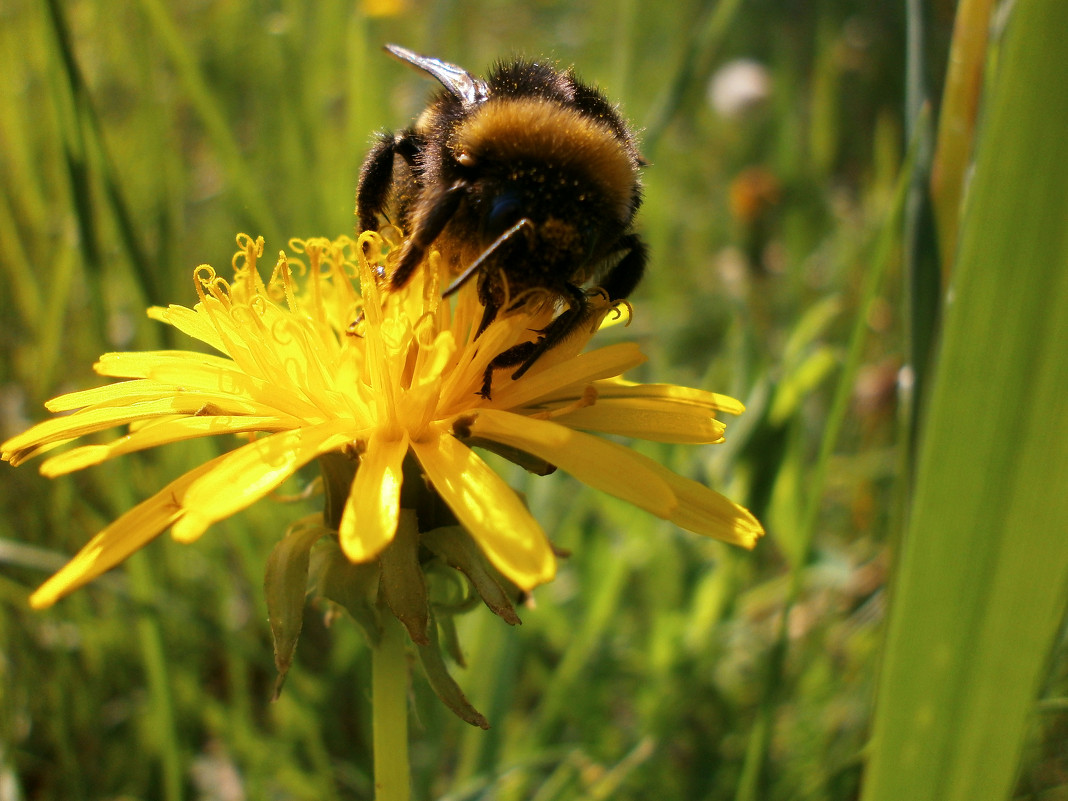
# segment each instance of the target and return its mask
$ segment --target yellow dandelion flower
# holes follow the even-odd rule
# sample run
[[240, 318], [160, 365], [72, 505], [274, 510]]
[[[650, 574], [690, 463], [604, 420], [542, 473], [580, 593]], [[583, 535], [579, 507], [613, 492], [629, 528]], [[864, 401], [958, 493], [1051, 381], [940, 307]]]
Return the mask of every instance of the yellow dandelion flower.
[[44, 461], [41, 472], [54, 477], [130, 452], [197, 437], [239, 433], [250, 441], [186, 473], [106, 527], [30, 597], [34, 607], [45, 607], [116, 565], [169, 527], [180, 542], [195, 541], [209, 526], [269, 494], [309, 461], [335, 451], [359, 460], [337, 531], [341, 548], [353, 563], [374, 560], [393, 539], [398, 529], [403, 462], [413, 456], [427, 480], [500, 573], [525, 590], [552, 579], [556, 561], [545, 534], [516, 493], [471, 448], [472, 443], [528, 455], [563, 469], [582, 481], [692, 531], [751, 548], [763, 530], [748, 511], [698, 483], [675, 474], [643, 455], [587, 432], [618, 434], [663, 442], [706, 443], [722, 442], [724, 427], [715, 412], [741, 413], [742, 404], [725, 396], [676, 386], [633, 384], [619, 376], [645, 360], [636, 344], [622, 343], [582, 352], [597, 326], [613, 309], [604, 301], [589, 328], [543, 356], [516, 381], [504, 369], [495, 376], [491, 399], [479, 394], [488, 365], [496, 355], [531, 338], [546, 324], [551, 308], [501, 315], [477, 340], [474, 335], [481, 311], [472, 285], [443, 302], [436, 270], [427, 267], [399, 292], [383, 293], [376, 282], [388, 250], [376, 233], [359, 239], [292, 241], [297, 257], [282, 255], [266, 283], [257, 269], [264, 241], [239, 236], [232, 283], [202, 265], [196, 272], [197, 305], [149, 309], [149, 315], [212, 347], [218, 355], [184, 350], [104, 354], [94, 367], [99, 374], [124, 381], [55, 398], [45, 406], [53, 412], [71, 412], [39, 424], [2, 444], [2, 458], [15, 464], [77, 438], [117, 426], [128, 426], [130, 432], [108, 443], [80, 446]]

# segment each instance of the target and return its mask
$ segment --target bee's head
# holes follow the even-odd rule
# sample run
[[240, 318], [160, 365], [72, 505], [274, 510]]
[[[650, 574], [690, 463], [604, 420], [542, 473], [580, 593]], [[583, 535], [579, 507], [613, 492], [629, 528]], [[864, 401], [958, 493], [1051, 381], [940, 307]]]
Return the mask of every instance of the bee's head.
[[508, 252], [527, 247], [539, 250], [539, 257], [552, 261], [567, 257], [579, 262], [596, 256], [631, 223], [639, 193], [639, 158], [631, 140], [621, 138], [615, 129], [575, 108], [539, 97], [502, 98], [493, 96], [457, 126], [447, 145], [457, 176], [469, 184], [468, 209], [477, 219], [477, 234], [486, 248], [523, 219], [531, 221], [521, 240], [511, 237]]
[[481, 174], [470, 185], [466, 202], [467, 229], [485, 250], [497, 243], [497, 259], [503, 263], [520, 259], [532, 259], [543, 265], [543, 269], [572, 276], [586, 264], [605, 256], [605, 249], [621, 235], [630, 219], [621, 219], [611, 198], [606, 197], [599, 185], [589, 180], [583, 172], [573, 172], [533, 158], [502, 164], [485, 164]]

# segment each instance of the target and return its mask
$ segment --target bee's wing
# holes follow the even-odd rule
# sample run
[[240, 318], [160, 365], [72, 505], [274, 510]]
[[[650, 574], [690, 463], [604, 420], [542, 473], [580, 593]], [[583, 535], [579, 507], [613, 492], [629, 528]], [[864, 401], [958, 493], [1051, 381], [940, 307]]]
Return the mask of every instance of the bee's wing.
[[482, 80], [472, 75], [460, 67], [438, 59], [420, 55], [412, 51], [394, 44], [386, 44], [385, 49], [399, 59], [405, 61], [430, 74], [440, 81], [445, 88], [467, 105], [474, 105], [485, 101], [488, 95], [488, 85]]

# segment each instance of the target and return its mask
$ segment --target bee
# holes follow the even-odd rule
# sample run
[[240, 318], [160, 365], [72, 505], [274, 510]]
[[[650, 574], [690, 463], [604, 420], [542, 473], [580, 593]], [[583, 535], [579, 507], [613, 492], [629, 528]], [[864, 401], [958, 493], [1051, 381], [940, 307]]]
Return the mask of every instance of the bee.
[[[387, 52], [436, 78], [442, 85], [411, 128], [381, 134], [363, 164], [356, 193], [360, 230], [377, 230], [383, 217], [408, 234], [386, 283], [393, 291], [406, 285], [433, 246], [441, 255], [453, 280], [443, 294], [449, 296], [468, 280], [477, 279], [477, 295], [484, 309], [476, 337], [499, 315], [513, 312], [541, 297], [554, 305], [555, 316], [533, 341], [515, 346], [496, 356], [486, 370], [481, 395], [489, 398], [494, 369], [513, 367], [512, 379], [519, 378], [545, 353], [590, 319], [590, 294], [599, 293], [616, 302], [627, 298], [641, 280], [648, 249], [631, 227], [643, 196], [639, 170], [644, 165], [633, 130], [599, 90], [578, 80], [570, 69], [562, 71], [543, 62], [518, 59], [498, 63], [484, 79], [445, 61], [424, 56], [395, 45], [386, 45]], [[596, 290], [583, 288], [596, 281]]]

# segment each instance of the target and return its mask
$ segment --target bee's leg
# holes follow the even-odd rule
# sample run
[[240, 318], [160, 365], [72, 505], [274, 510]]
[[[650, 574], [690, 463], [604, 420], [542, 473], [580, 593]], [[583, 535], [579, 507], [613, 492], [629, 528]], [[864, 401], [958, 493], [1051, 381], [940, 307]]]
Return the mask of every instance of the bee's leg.
[[378, 230], [378, 215], [385, 213], [390, 197], [390, 192], [393, 185], [395, 155], [400, 155], [410, 167], [413, 163], [420, 148], [419, 137], [412, 130], [405, 130], [395, 134], [388, 132], [382, 133], [365, 160], [361, 169], [357, 189], [356, 202], [360, 231]]
[[500, 308], [500, 304], [494, 296], [488, 293], [484, 294], [480, 293], [480, 301], [482, 302], [484, 309], [480, 323], [476, 331], [475, 338], [480, 337], [496, 317]]
[[[524, 343], [505, 350], [491, 361], [484, 371], [483, 383], [479, 394], [486, 399], [491, 399], [492, 381], [494, 371], [500, 368], [511, 367], [525, 362], [530, 359], [534, 360], [546, 350], [542, 345], [543, 339]], [[520, 369], [525, 371], [525, 367]]]
[[639, 283], [644, 271], [648, 256], [647, 247], [637, 234], [631, 233], [620, 238], [617, 250], [624, 251], [624, 256], [606, 274], [599, 284], [607, 293], [610, 300], [615, 301], [627, 298]]
[[589, 308], [585, 293], [580, 287], [569, 284], [563, 287], [567, 294], [568, 307], [542, 330], [537, 340], [517, 345], [504, 351], [492, 360], [486, 369], [482, 388], [480, 394], [485, 398], [490, 398], [493, 371], [497, 369], [520, 365], [511, 376], [513, 380], [520, 378], [543, 354], [568, 337], [586, 319]]
[[[589, 307], [585, 294], [580, 287], [569, 284], [564, 287], [569, 301], [568, 308], [543, 329], [538, 340], [515, 346], [503, 352], [491, 361], [485, 372], [481, 395], [486, 398], [490, 397], [493, 372], [497, 369], [520, 365], [512, 375], [513, 380], [520, 378], [544, 353], [566, 338], [581, 325], [588, 315]], [[643, 274], [648, 255], [647, 247], [637, 234], [631, 233], [620, 238], [616, 251], [623, 251], [624, 255], [606, 274], [599, 285], [613, 301], [625, 299], [637, 286]], [[484, 316], [483, 327], [489, 323]]]
[[[587, 317], [589, 306], [585, 291], [580, 287], [568, 283], [565, 287], [567, 293], [568, 307], [547, 325], [541, 332], [539, 339], [532, 343], [536, 348], [523, 359], [514, 359], [510, 364], [521, 364], [512, 375], [513, 380], [520, 378], [536, 361], [544, 353], [567, 338]], [[516, 346], [512, 351], [523, 346]]]
[[395, 290], [405, 286], [425, 255], [426, 251], [442, 231], [453, 216], [468, 187], [465, 181], [457, 181], [433, 198], [428, 210], [415, 218], [413, 229], [403, 247], [399, 262], [390, 279], [390, 287]]

